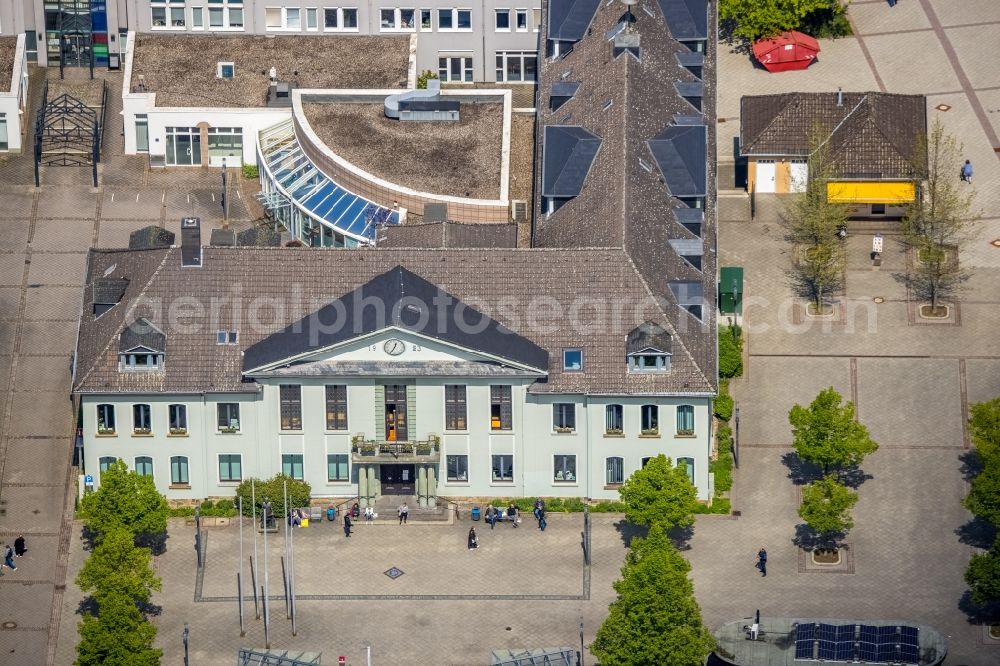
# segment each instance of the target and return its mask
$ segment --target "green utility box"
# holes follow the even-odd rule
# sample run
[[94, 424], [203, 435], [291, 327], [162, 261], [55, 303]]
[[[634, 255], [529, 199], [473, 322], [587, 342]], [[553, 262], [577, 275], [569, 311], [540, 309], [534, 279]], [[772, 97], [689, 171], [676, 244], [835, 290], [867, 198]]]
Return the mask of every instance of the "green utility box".
[[743, 284], [743, 267], [721, 267], [720, 272], [720, 277], [718, 285], [719, 295], [719, 306], [721, 314], [742, 314], [742, 306], [744, 285]]

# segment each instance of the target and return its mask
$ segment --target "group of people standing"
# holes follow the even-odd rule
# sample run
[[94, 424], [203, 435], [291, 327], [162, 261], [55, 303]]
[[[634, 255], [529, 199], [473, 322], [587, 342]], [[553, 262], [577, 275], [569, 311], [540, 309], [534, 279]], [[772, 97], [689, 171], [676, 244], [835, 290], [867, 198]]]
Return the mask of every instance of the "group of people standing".
[[[361, 513], [359, 504], [355, 503], [351, 510], [345, 512], [343, 522], [343, 526], [345, 537], [350, 537], [354, 519], [360, 517]], [[397, 509], [397, 514], [399, 521], [399, 525], [407, 524], [408, 520], [409, 508], [406, 502], [402, 502]], [[372, 506], [369, 506], [364, 509], [364, 518], [366, 524], [373, 524], [378, 515]]]
[[[493, 530], [500, 519], [510, 520], [513, 528], [517, 528], [521, 521], [518, 509], [512, 501], [507, 508], [505, 514], [501, 515], [501, 511], [491, 504], [487, 508], [485, 514], [486, 521]], [[547, 526], [545, 514], [545, 501], [539, 497], [534, 503], [533, 514], [541, 531], [545, 530]], [[478, 549], [479, 542], [475, 527], [470, 527], [467, 537], [467, 544], [470, 551]]]
[[0, 567], [5, 566], [14, 571], [18, 570], [14, 562], [14, 557], [21, 558], [27, 551], [25, 538], [21, 534], [15, 539], [13, 549], [8, 543], [5, 550], [4, 562]]

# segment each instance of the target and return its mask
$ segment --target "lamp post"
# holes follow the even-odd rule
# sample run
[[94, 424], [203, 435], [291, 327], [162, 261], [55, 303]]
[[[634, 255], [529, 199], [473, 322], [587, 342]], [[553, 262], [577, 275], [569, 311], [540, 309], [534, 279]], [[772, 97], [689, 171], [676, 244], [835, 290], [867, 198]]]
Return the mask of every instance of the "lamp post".
[[735, 427], [734, 436], [734, 445], [733, 450], [735, 467], [739, 469], [739, 443], [740, 421], [740, 408], [738, 403], [737, 403], [734, 410], [734, 423]]
[[182, 636], [184, 648], [184, 666], [189, 666], [188, 648], [189, 644], [189, 630], [188, 623], [185, 621]]

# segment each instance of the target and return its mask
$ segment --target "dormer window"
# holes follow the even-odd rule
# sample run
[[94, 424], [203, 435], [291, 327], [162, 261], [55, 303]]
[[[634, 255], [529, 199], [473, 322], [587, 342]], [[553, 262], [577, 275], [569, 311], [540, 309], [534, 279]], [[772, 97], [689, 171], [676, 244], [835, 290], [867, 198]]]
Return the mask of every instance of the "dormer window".
[[236, 345], [238, 340], [238, 331], [234, 330], [219, 330], [217, 333], [217, 345]]
[[147, 350], [138, 350], [133, 353], [121, 354], [120, 357], [121, 370], [140, 371], [153, 371], [161, 369], [163, 364], [163, 355]]
[[652, 373], [656, 372], [665, 373], [671, 370], [672, 345], [672, 338], [669, 332], [654, 322], [645, 322], [629, 333], [626, 343], [626, 358], [628, 371], [634, 373]]
[[578, 348], [563, 349], [563, 370], [570, 372], [581, 372], [583, 369], [583, 350]]
[[121, 332], [118, 356], [119, 360], [119, 370], [125, 372], [151, 372], [163, 370], [165, 359], [166, 340], [164, 333], [148, 320], [144, 318], [138, 318]]

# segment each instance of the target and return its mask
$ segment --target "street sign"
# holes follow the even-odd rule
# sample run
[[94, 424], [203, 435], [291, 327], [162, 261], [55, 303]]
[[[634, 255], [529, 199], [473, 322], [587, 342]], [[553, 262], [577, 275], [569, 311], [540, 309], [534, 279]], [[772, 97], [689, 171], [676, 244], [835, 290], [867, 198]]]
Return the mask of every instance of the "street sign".
[[86, 486], [90, 487], [94, 486], [94, 479], [92, 475], [85, 475], [84, 481]]
[[877, 234], [873, 237], [872, 248], [872, 252], [877, 254], [881, 254], [883, 250], [883, 238], [881, 234]]

